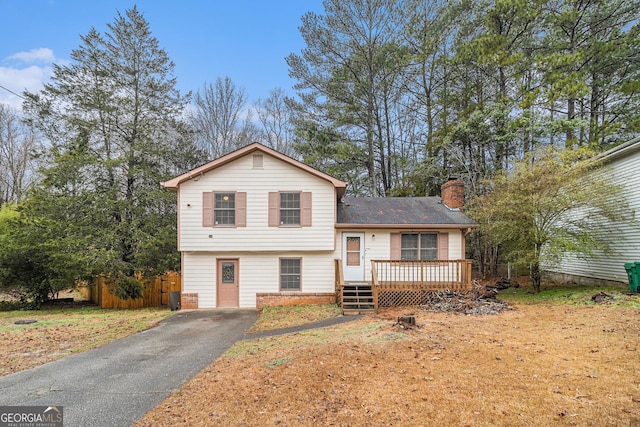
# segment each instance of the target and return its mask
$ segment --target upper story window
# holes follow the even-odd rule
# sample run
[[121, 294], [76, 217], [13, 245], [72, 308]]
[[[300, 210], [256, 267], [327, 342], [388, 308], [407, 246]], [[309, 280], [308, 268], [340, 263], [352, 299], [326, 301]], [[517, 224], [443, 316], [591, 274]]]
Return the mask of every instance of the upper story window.
[[235, 208], [235, 193], [226, 192], [222, 193], [215, 192], [214, 195], [214, 225], [223, 225], [234, 226], [236, 221]]
[[403, 233], [401, 236], [401, 260], [434, 260], [438, 259], [438, 233]]
[[211, 192], [202, 192], [202, 198], [203, 202], [202, 207], [202, 223], [203, 227], [213, 227], [217, 226], [224, 227], [246, 227], [246, 192], [217, 191]]
[[300, 226], [301, 214], [300, 193], [284, 193], [280, 193], [280, 225], [295, 225]]
[[269, 207], [268, 222], [270, 227], [310, 227], [312, 224], [312, 192], [301, 192], [283, 191], [281, 192], [269, 192]]

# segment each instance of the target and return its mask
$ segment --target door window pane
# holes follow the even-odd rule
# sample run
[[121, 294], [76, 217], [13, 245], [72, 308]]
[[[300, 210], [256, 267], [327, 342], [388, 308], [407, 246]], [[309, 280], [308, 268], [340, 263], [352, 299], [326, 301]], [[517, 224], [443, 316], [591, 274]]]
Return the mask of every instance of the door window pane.
[[223, 262], [221, 268], [221, 279], [222, 283], [235, 283], [235, 267], [234, 269], [235, 264], [231, 262]]
[[347, 266], [360, 266], [360, 237], [346, 237], [346, 250]]

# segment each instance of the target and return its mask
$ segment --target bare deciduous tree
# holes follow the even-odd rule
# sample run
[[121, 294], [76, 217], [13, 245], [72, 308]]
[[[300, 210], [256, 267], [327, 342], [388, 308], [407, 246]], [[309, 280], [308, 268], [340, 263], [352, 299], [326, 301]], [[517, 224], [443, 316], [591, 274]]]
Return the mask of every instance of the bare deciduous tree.
[[292, 143], [294, 133], [293, 118], [293, 113], [286, 100], [287, 98], [285, 92], [282, 88], [275, 88], [269, 92], [268, 98], [264, 99], [259, 99], [255, 102], [254, 107], [257, 113], [259, 121], [262, 126], [263, 135], [266, 145], [282, 153], [289, 155], [293, 155], [294, 151]]
[[5, 104], [0, 104], [0, 203], [9, 202], [20, 202], [26, 190], [34, 183], [36, 175], [36, 165], [35, 155], [40, 148], [40, 143], [35, 133], [23, 124], [17, 111]]
[[242, 131], [241, 126], [242, 114], [247, 103], [247, 95], [244, 88], [236, 86], [228, 76], [223, 79], [217, 78], [215, 84], [206, 83], [202, 91], [196, 93], [194, 101], [195, 110], [191, 116], [191, 122], [196, 132], [196, 139], [201, 149], [208, 151], [213, 158], [219, 157], [239, 147], [238, 139]]

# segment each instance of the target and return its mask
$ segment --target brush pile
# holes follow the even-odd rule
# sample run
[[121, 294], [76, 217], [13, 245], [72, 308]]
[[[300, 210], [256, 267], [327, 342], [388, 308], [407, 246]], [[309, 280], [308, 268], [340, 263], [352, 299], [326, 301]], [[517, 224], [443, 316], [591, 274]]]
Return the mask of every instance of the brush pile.
[[476, 284], [472, 289], [460, 292], [448, 290], [444, 290], [430, 291], [425, 295], [426, 303], [420, 306], [421, 309], [430, 312], [450, 312], [468, 315], [494, 315], [506, 310], [513, 309], [507, 303], [496, 299], [498, 291], [497, 287], [483, 286]]

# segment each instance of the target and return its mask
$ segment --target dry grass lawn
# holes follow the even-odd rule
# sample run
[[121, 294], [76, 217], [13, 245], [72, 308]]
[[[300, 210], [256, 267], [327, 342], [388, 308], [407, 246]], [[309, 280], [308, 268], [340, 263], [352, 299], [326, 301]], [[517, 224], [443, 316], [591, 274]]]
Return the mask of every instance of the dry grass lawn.
[[[532, 304], [517, 303], [515, 309], [493, 316], [472, 316], [404, 310], [389, 310], [338, 326], [241, 342], [139, 421], [136, 426], [537, 426], [543, 425], [610, 426], [640, 426], [640, 309], [636, 303], [624, 306], [594, 305], [560, 305], [544, 302]], [[396, 324], [397, 316], [415, 313], [418, 327], [406, 330]]]
[[275, 307], [267, 307], [263, 308], [258, 319], [247, 332], [252, 333], [260, 332], [290, 327], [312, 323], [340, 315], [342, 312], [341, 308], [334, 304], [327, 304], [325, 305], [291, 306]]
[[[161, 320], [172, 314], [167, 308], [152, 308], [127, 310], [103, 309], [93, 306], [87, 306], [80, 308], [69, 307], [41, 310], [0, 312], [0, 376], [6, 375], [35, 367], [56, 360], [74, 353], [85, 351], [154, 326]], [[37, 320], [34, 324], [14, 324], [19, 320]]]

